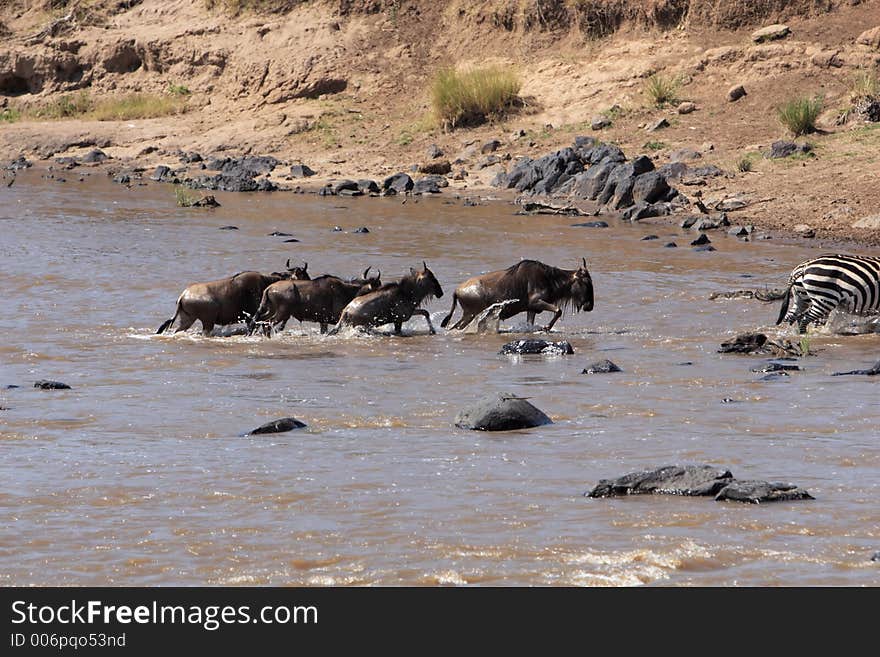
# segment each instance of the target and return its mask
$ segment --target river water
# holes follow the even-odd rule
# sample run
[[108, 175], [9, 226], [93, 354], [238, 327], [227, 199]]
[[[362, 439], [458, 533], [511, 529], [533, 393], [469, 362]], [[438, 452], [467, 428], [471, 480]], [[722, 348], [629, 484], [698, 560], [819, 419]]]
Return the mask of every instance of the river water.
[[[508, 202], [468, 206], [451, 194], [426, 200], [325, 198], [295, 194], [222, 194], [216, 210], [180, 209], [169, 185], [120, 187], [99, 173], [58, 183], [31, 169], [0, 190], [0, 272], [4, 300], [0, 323], [0, 585], [507, 585], [880, 586], [880, 566], [870, 558], [880, 547], [880, 461], [877, 380], [866, 377], [831, 377], [832, 372], [870, 367], [880, 354], [880, 337], [813, 334], [800, 372], [768, 382], [751, 370], [767, 363], [762, 357], [716, 353], [720, 343], [749, 330], [799, 340], [773, 326], [779, 305], [749, 300], [709, 300], [710, 292], [784, 286], [792, 266], [819, 251], [771, 241], [744, 243], [722, 234], [712, 236], [717, 252], [695, 252], [687, 245], [695, 236], [672, 226], [613, 224], [607, 229], [573, 228], [571, 217], [516, 215]], [[277, 337], [203, 337], [196, 332], [155, 336], [185, 285], [252, 269], [271, 271], [305, 259], [312, 274], [359, 275], [369, 264], [390, 281], [426, 260], [447, 293], [427, 306], [436, 325], [448, 311], [454, 286], [471, 275], [508, 266], [525, 257], [572, 269], [586, 257], [597, 295], [593, 313], [565, 314], [551, 336], [572, 342], [573, 357], [499, 356], [503, 343], [522, 336], [524, 314], [504, 322], [498, 335], [428, 335], [420, 317], [405, 327], [404, 336], [319, 335], [317, 325], [292, 322]], [[730, 468], [737, 478], [792, 482], [806, 488], [816, 500], [751, 506], [708, 499], [650, 496], [595, 500], [582, 496], [600, 479], [674, 463], [707, 463]], [[556, 423], [533, 430], [491, 434], [455, 429], [453, 419], [461, 407], [494, 390], [528, 397]], [[286, 415], [304, 420], [309, 428], [284, 434], [242, 436], [260, 424]], [[624, 372], [584, 376], [583, 367], [606, 357]], [[32, 388], [37, 379], [64, 380], [72, 390], [49, 391]], [[287, 243], [272, 231], [290, 232], [301, 242]]]

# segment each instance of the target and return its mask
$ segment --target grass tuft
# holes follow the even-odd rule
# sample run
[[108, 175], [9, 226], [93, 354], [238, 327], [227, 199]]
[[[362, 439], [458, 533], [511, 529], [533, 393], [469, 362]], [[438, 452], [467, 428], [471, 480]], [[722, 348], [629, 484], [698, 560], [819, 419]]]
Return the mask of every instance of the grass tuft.
[[801, 97], [788, 101], [777, 109], [777, 117], [781, 124], [796, 137], [817, 131], [815, 123], [823, 107], [823, 99], [818, 96], [814, 98]]
[[850, 100], [854, 103], [862, 100], [880, 97], [880, 81], [877, 76], [873, 71], [866, 69], [861, 69], [852, 76], [850, 83]]
[[193, 195], [190, 194], [183, 185], [177, 184], [174, 188], [175, 197], [177, 205], [184, 208], [192, 207], [196, 200]]
[[436, 74], [431, 90], [433, 111], [438, 121], [445, 128], [453, 129], [457, 127], [474, 126], [493, 119], [502, 117], [520, 102], [519, 95], [521, 83], [516, 73], [509, 69], [498, 66], [491, 66], [460, 71], [450, 68], [443, 69]]
[[678, 79], [665, 76], [658, 74], [652, 74], [646, 81], [644, 91], [651, 103], [658, 107], [663, 107], [672, 105], [678, 102], [677, 94], [680, 84]]
[[0, 110], [0, 123], [4, 122], [11, 123], [18, 121], [21, 117], [21, 113], [18, 109], [11, 107], [7, 107]]
[[753, 171], [753, 160], [747, 156], [743, 156], [738, 160], [736, 164], [736, 169], [741, 173], [745, 173]]

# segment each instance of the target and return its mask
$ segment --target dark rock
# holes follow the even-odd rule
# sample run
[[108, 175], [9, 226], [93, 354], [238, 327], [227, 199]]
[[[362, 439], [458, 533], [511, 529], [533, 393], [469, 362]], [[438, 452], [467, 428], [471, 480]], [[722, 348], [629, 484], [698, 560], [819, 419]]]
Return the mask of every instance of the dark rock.
[[730, 223], [725, 213], [721, 213], [707, 216], [698, 216], [696, 221], [690, 226], [694, 229], [700, 231], [714, 230], [723, 227], [729, 226]]
[[670, 125], [666, 118], [661, 118], [648, 124], [645, 129], [647, 132], [651, 132], [668, 127]]
[[286, 232], [278, 231], [277, 230], [268, 234], [268, 236], [279, 237], [289, 237], [293, 235], [291, 234]]
[[716, 502], [725, 500], [752, 503], [756, 504], [766, 502], [798, 500], [810, 500], [815, 499], [805, 490], [791, 484], [750, 480], [738, 480], [734, 479], [717, 493], [715, 497]]
[[130, 175], [121, 173], [115, 176], [112, 180], [116, 183], [127, 185], [131, 184], [131, 179]]
[[648, 241], [660, 239], [657, 235], [648, 235], [641, 238], [641, 241]]
[[163, 165], [158, 165], [154, 172], [149, 178], [158, 182], [170, 182], [176, 180], [170, 167]]
[[21, 170], [32, 167], [32, 162], [26, 159], [24, 155], [20, 155], [12, 160], [10, 162], [4, 169], [11, 170]]
[[499, 353], [504, 354], [536, 354], [569, 355], [574, 353], [573, 348], [569, 342], [565, 341], [557, 342], [535, 339], [523, 339], [506, 343], [501, 349]]
[[[487, 155], [475, 164], [475, 170], [481, 170], [490, 166], [501, 163], [501, 159], [495, 155]], [[501, 172], [498, 173], [501, 175]]]
[[34, 383], [34, 387], [39, 389], [50, 390], [71, 389], [71, 386], [65, 383], [57, 381], [49, 380], [39, 380]]
[[669, 203], [651, 203], [639, 202], [624, 211], [621, 216], [621, 219], [629, 221], [637, 221], [644, 218], [663, 216], [671, 214], [673, 210]]
[[582, 374], [613, 373], [623, 371], [616, 364], [606, 358], [605, 360], [598, 361], [590, 365], [582, 371]]
[[292, 165], [290, 171], [290, 175], [295, 178], [300, 178], [309, 177], [315, 175], [315, 173], [308, 165], [303, 164]]
[[749, 227], [739, 226], [733, 226], [728, 232], [729, 235], [740, 238], [743, 237], [748, 237], [753, 231], [753, 226], [751, 231]]
[[268, 422], [249, 432], [245, 435], [252, 435], [276, 433], [286, 432], [291, 430], [305, 428], [306, 424], [292, 417], [284, 418]]
[[682, 162], [672, 162], [663, 165], [656, 170], [663, 175], [668, 180], [680, 180], [689, 170], [688, 165]]
[[92, 150], [82, 157], [81, 161], [84, 163], [89, 163], [91, 164], [100, 163], [105, 161], [110, 158], [102, 151], [98, 149]]
[[186, 153], [182, 153], [179, 159], [182, 163], [186, 163], [190, 164], [202, 162], [203, 160], [202, 156], [196, 152], [190, 152]]
[[605, 187], [609, 176], [617, 164], [613, 162], [604, 162], [597, 165], [591, 166], [586, 172], [576, 175], [572, 190], [572, 196], [579, 199], [596, 200]]
[[413, 189], [414, 183], [411, 177], [407, 174], [401, 172], [388, 177], [383, 182], [382, 188], [386, 193], [390, 190], [394, 190], [394, 193], [406, 193]]
[[678, 245], [674, 242], [669, 242], [664, 245], [664, 248], [676, 248], [677, 246]]
[[552, 424], [552, 420], [545, 414], [525, 399], [511, 394], [503, 393], [486, 396], [471, 406], [458, 413], [455, 419], [455, 426], [464, 429], [487, 431], [503, 431], [529, 428], [548, 424]]
[[733, 102], [747, 95], [747, 93], [743, 85], [735, 85], [729, 89], [727, 93], [727, 97], [728, 101]]
[[880, 360], [869, 369], [856, 370], [844, 372], [836, 372], [832, 374], [832, 376], [855, 375], [861, 375], [874, 376], [880, 374]]
[[617, 163], [624, 162], [626, 158], [621, 148], [615, 145], [606, 143], [602, 143], [592, 148], [589, 154], [589, 164], [594, 165], [603, 162], [610, 162]]
[[227, 158], [223, 163], [219, 170], [228, 176], [237, 177], [246, 177], [251, 178], [261, 175], [270, 173], [280, 163], [276, 158], [269, 156], [247, 156], [240, 158]]
[[300, 240], [295, 238], [289, 238], [291, 239], [282, 240], [286, 243], [296, 243], [300, 242]]
[[574, 227], [584, 227], [601, 228], [605, 228], [610, 227], [608, 223], [604, 221], [589, 221], [591, 222], [576, 223], [571, 225]]
[[430, 162], [422, 165], [418, 170], [422, 173], [440, 175], [444, 175], [450, 173], [452, 170], [452, 165], [447, 159], [435, 162]]
[[66, 157], [59, 157], [55, 158], [55, 162], [60, 165], [66, 170], [70, 170], [77, 167], [79, 164], [79, 160], [75, 157], [64, 156]]
[[772, 143], [770, 151], [764, 154], [767, 159], [776, 159], [788, 157], [795, 154], [806, 154], [812, 151], [812, 147], [809, 143], [798, 144], [794, 142], [783, 140], [779, 140]]
[[706, 234], [701, 234], [699, 237], [691, 242], [691, 246], [698, 246], [710, 244], [711, 240], [709, 238]]
[[443, 176], [428, 176], [421, 178], [415, 182], [412, 191], [412, 195], [433, 194], [437, 194], [441, 192], [441, 187], [448, 186], [448, 182]]
[[212, 176], [202, 176], [194, 178], [189, 178], [184, 181], [186, 185], [194, 189], [205, 189], [215, 191], [241, 192], [264, 191], [278, 191], [278, 186], [267, 178], [256, 179], [252, 173], [243, 168], [240, 175], [226, 174], [222, 173]]
[[656, 171], [652, 171], [638, 176], [635, 180], [632, 192], [632, 198], [635, 203], [653, 203], [661, 199], [669, 192], [670, 188], [665, 178], [662, 173]]
[[220, 230], [239, 230], [238, 226], [228, 225], [227, 226], [223, 226], [218, 229]]
[[356, 181], [350, 180], [343, 180], [336, 184], [333, 189], [335, 194], [340, 195], [362, 195], [363, 192]]
[[361, 179], [356, 182], [360, 190], [367, 194], [379, 194], [381, 191], [378, 185], [375, 181], [367, 179]]
[[213, 195], [207, 195], [193, 202], [191, 207], [221, 207], [221, 205], [216, 199]]
[[871, 561], [876, 562], [880, 562], [880, 551], [878, 551], [873, 554], [871, 558]]
[[611, 126], [611, 120], [605, 116], [599, 115], [592, 118], [591, 123], [591, 130], [600, 130]]
[[17, 389], [21, 387], [18, 385], [12, 384], [10, 384], [4, 387], [8, 390], [13, 389]]
[[715, 496], [734, 479], [732, 473], [728, 470], [707, 465], [670, 465], [653, 470], [647, 470], [628, 474], [613, 480], [600, 480], [598, 484], [585, 495], [592, 498], [598, 498], [644, 494], [657, 494], [691, 496]]
[[705, 245], [695, 246], [692, 250], [696, 252], [711, 252], [717, 249], [713, 246], [709, 244]]
[[770, 373], [788, 371], [800, 371], [801, 368], [797, 365], [772, 362], [760, 368], [751, 368], [752, 372]]
[[720, 345], [719, 353], [751, 353], [760, 350], [767, 342], [767, 335], [760, 333], [747, 333], [736, 336], [732, 342], [725, 342]]
[[436, 144], [432, 144], [427, 148], [426, 154], [429, 159], [436, 159], [443, 156], [444, 152]]
[[673, 163], [681, 162], [694, 161], [702, 158], [702, 154], [694, 149], [685, 147], [674, 151], [669, 154], [670, 161]]
[[351, 233], [358, 234], [363, 234], [370, 233], [370, 231], [366, 226], [362, 226], [351, 231]]
[[499, 148], [502, 144], [502, 142], [496, 139], [493, 139], [486, 142], [482, 145], [480, 150], [481, 154], [488, 154], [493, 152]]
[[317, 193], [320, 196], [335, 196], [336, 193], [333, 187], [328, 185], [319, 189]]

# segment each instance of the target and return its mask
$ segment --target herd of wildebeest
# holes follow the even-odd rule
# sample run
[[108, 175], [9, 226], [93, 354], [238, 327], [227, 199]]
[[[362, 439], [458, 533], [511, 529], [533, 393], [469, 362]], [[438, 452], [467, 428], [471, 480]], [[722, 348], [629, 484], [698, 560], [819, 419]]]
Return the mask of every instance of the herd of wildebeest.
[[[360, 278], [346, 280], [328, 274], [311, 279], [306, 262], [302, 267], [291, 267], [289, 258], [284, 272], [265, 274], [254, 271], [240, 272], [226, 279], [189, 285], [179, 297], [175, 314], [156, 331], [161, 334], [178, 321], [175, 332], [187, 330], [199, 319], [206, 336], [217, 326], [247, 321], [248, 332], [283, 330], [289, 318], [319, 323], [322, 335], [333, 324], [332, 334], [345, 327], [374, 328], [393, 323], [395, 334], [401, 335], [402, 325], [415, 315], [424, 316], [431, 334], [436, 333], [428, 312], [420, 307], [426, 299], [443, 297], [443, 290], [434, 274], [423, 261], [421, 270], [413, 269], [397, 281], [382, 284], [380, 271], [371, 277], [369, 266]], [[455, 289], [451, 311], [440, 324], [446, 328], [460, 304], [463, 316], [449, 328], [460, 331], [493, 306], [500, 321], [525, 311], [529, 325], [545, 310], [554, 314], [543, 330], [550, 331], [568, 305], [577, 311], [594, 309], [594, 288], [585, 257], [577, 269], [562, 269], [534, 260], [522, 260], [508, 268], [468, 278]], [[776, 324], [796, 324], [802, 334], [810, 323], [824, 325], [833, 310], [838, 309], [861, 315], [880, 313], [880, 257], [838, 254], [826, 254], [798, 264], [791, 273]]]
[[[370, 328], [393, 324], [395, 334], [401, 334], [403, 324], [417, 314], [424, 317], [432, 334], [436, 333], [428, 312], [420, 307], [426, 299], [443, 297], [443, 291], [435, 275], [423, 261], [421, 269], [414, 269], [396, 281], [382, 284], [380, 271], [371, 277], [369, 266], [361, 277], [347, 280], [333, 275], [310, 278], [307, 263], [292, 268], [288, 259], [285, 271], [266, 274], [254, 271], [245, 271], [220, 280], [189, 285], [179, 297], [174, 316], [162, 324], [156, 333], [163, 333], [177, 323], [174, 332], [186, 331], [199, 319], [206, 336], [217, 326], [247, 322], [249, 334], [258, 331], [283, 330], [289, 318], [320, 324], [321, 333], [334, 332], [347, 326]], [[567, 306], [590, 311], [594, 304], [593, 283], [584, 258], [582, 266], [572, 270], [558, 268], [533, 260], [523, 260], [505, 269], [473, 277], [460, 284], [453, 295], [453, 308], [440, 325], [447, 327], [458, 304], [464, 314], [450, 329], [463, 329], [483, 311], [495, 304], [500, 304], [499, 320], [525, 312], [531, 325], [539, 313], [547, 311], [555, 314], [543, 330], [550, 331]]]

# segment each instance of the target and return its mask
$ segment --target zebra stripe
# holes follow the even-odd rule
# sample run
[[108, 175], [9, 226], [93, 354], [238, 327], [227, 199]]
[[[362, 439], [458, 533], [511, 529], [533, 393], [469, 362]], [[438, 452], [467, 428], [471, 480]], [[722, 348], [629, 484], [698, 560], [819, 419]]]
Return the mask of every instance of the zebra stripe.
[[801, 263], [794, 268], [789, 278], [788, 291], [782, 306], [777, 324], [798, 322], [799, 332], [804, 333], [810, 323], [824, 325], [831, 313], [836, 309], [860, 315], [880, 312], [880, 257], [838, 254], [827, 254]]

